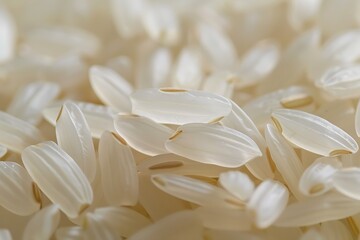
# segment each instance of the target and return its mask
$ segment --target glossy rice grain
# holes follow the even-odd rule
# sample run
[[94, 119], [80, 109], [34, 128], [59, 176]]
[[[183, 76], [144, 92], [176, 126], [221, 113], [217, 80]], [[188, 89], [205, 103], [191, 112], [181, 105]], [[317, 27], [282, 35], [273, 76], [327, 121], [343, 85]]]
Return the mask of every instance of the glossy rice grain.
[[296, 110], [287, 110], [277, 110], [273, 112], [272, 116], [274, 124], [286, 139], [292, 143], [302, 148], [317, 154], [325, 156], [332, 156], [355, 153], [358, 151], [358, 145], [354, 139], [347, 133], [338, 127], [324, 119], [315, 115]]
[[4, 112], [0, 112], [0, 144], [15, 152], [20, 153], [25, 148], [30, 145], [38, 143], [42, 141], [43, 137], [39, 129], [31, 124]]
[[14, 162], [2, 161], [0, 164], [0, 178], [1, 182], [0, 189], [2, 193], [0, 200], [0, 205], [9, 211], [13, 213], [21, 216], [25, 216], [30, 215], [40, 209], [41, 205], [41, 200], [35, 192], [37, 187], [29, 175], [25, 168], [18, 164]]
[[32, 178], [42, 191], [53, 203], [58, 205], [60, 210], [61, 210], [72, 219], [78, 216], [89, 207], [93, 199], [93, 193], [89, 181], [74, 160], [63, 150], [53, 142], [49, 141], [28, 147], [22, 152], [22, 160], [27, 170]]
[[77, 105], [71, 102], [65, 102], [60, 111], [56, 121], [56, 126], [55, 128], [58, 145], [72, 157], [85, 174], [90, 182], [94, 180], [96, 172], [96, 155], [94, 145], [89, 127], [84, 115], [80, 109]]
[[100, 139], [98, 152], [99, 156], [99, 163], [100, 167], [102, 188], [106, 199], [108, 203], [113, 206], [131, 206], [136, 204], [138, 200], [139, 183], [138, 182], [136, 165], [131, 149], [121, 137], [114, 133], [108, 132], [104, 132]]
[[231, 110], [231, 103], [225, 98], [208, 92], [171, 88], [165, 88], [163, 89], [143, 89], [135, 91], [131, 96], [132, 106], [132, 113], [149, 118], [160, 123], [175, 124], [179, 125], [189, 123], [203, 123], [212, 121], [220, 117], [223, 117], [229, 114]]
[[257, 157], [263, 156], [256, 143], [251, 138], [244, 134], [235, 130], [215, 124], [187, 124], [178, 128], [174, 134], [166, 141], [165, 146], [168, 151], [181, 156], [203, 163], [218, 165], [219, 166], [232, 168], [239, 167]]
[[167, 151], [165, 148], [165, 142], [171, 135], [172, 131], [171, 129], [152, 120], [147, 118], [134, 115], [119, 115], [114, 119], [114, 123], [116, 131], [131, 147], [138, 151], [150, 156], [167, 153]]
[[57, 228], [59, 224], [60, 220], [60, 212], [57, 206], [55, 205], [50, 205], [45, 208], [42, 209], [35, 214], [33, 216], [29, 221], [26, 227], [25, 228], [23, 235], [23, 240], [38, 239], [47, 239], [51, 238], [51, 237]]
[[93, 66], [90, 70], [89, 74], [90, 76], [90, 82], [92, 87], [94, 91], [101, 100], [107, 105], [113, 107], [119, 111], [125, 112], [129, 112], [131, 108], [131, 104], [129, 96], [133, 90], [131, 85], [124, 79], [118, 74], [112, 70], [105, 67], [99, 66]]

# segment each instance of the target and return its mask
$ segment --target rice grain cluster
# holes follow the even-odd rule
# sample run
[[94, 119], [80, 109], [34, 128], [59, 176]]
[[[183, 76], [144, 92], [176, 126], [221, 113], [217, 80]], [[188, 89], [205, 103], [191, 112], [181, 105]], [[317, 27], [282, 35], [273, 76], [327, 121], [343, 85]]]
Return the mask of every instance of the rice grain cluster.
[[22, 239], [27, 240], [351, 240], [360, 240], [360, 0], [70, 0], [0, 0], [0, 240]]

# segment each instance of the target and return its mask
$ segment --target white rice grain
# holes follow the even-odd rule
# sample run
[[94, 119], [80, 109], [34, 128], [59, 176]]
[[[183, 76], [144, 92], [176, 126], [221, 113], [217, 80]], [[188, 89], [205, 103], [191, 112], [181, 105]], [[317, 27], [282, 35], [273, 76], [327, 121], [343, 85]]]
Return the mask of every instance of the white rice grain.
[[87, 177], [91, 183], [94, 179], [96, 174], [96, 155], [92, 138], [89, 127], [85, 118], [79, 107], [75, 104], [71, 102], [65, 102], [60, 111], [56, 121], [56, 128], [55, 128], [58, 145], [65, 151], [69, 154], [71, 158], [75, 160], [77, 164], [81, 169]]
[[90, 82], [92, 87], [94, 91], [101, 100], [106, 104], [122, 112], [129, 112], [131, 109], [131, 104], [129, 96], [133, 90], [132, 86], [124, 79], [118, 74], [114, 71], [108, 68], [100, 66], [92, 66], [89, 73], [90, 77]]
[[172, 130], [165, 126], [157, 123], [147, 118], [134, 115], [119, 115], [114, 119], [115, 128], [117, 132], [130, 146], [138, 151], [151, 156], [167, 153], [164, 145], [166, 140], [171, 136]]
[[57, 206], [55, 205], [51, 205], [47, 207], [42, 209], [35, 214], [30, 220], [25, 228], [23, 235], [23, 240], [42, 239], [50, 239], [53, 234], [58, 226], [60, 221], [60, 212]]
[[134, 158], [130, 148], [123, 138], [122, 140], [117, 134], [109, 132], [104, 132], [100, 139], [98, 153], [99, 151], [99, 163], [101, 172], [102, 188], [106, 199], [109, 204], [113, 206], [135, 205], [138, 200], [139, 185], [137, 175], [137, 171]]
[[32, 214], [40, 208], [41, 204], [41, 200], [38, 194], [39, 193], [36, 184], [32, 180], [27, 171], [21, 166], [14, 162], [10, 162], [4, 161], [0, 163], [0, 178], [1, 182], [0, 189], [2, 193], [0, 199], [0, 205], [6, 209], [18, 215], [25, 216]]
[[231, 105], [228, 100], [220, 96], [211, 93], [191, 90], [165, 88], [167, 89], [144, 89], [135, 91], [131, 96], [132, 106], [132, 113], [138, 115], [147, 117], [157, 122], [163, 123], [174, 124], [178, 125], [195, 122], [209, 122], [220, 117], [223, 117], [229, 114], [231, 110]]
[[287, 188], [283, 185], [281, 183], [270, 180], [266, 180], [261, 183], [255, 190], [248, 203], [246, 208], [249, 213], [253, 219], [257, 227], [262, 228], [266, 228], [268, 227], [277, 220], [284, 210], [287, 204], [289, 195]]
[[307, 150], [324, 156], [334, 156], [342, 154], [347, 154], [356, 153], [358, 150], [358, 145], [352, 137], [341, 129], [324, 119], [320, 117], [302, 111], [292, 110], [287, 110], [277, 110], [273, 112], [272, 117], [276, 126], [285, 138], [294, 144]]
[[166, 141], [165, 145], [167, 150], [173, 153], [202, 163], [218, 165], [219, 166], [232, 168], [239, 167], [257, 157], [263, 156], [256, 143], [246, 135], [235, 130], [215, 124], [198, 124], [194, 123], [184, 125], [178, 128], [174, 134]]
[[45, 195], [55, 204], [57, 204], [62, 211], [71, 218], [74, 218], [78, 216], [89, 207], [93, 199], [93, 193], [89, 182], [84, 174], [73, 159], [57, 145], [53, 142], [46, 142], [26, 148], [22, 153], [22, 159], [24, 164], [30, 175]]

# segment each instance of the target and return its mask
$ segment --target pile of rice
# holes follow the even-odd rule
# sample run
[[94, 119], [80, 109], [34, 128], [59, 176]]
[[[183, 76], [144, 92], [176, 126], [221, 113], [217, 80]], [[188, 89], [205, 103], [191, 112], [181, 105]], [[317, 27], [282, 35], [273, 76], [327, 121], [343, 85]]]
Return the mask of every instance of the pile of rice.
[[0, 239], [34, 239], [38, 240], [57, 239], [202, 240], [337, 240], [360, 239], [360, 103], [360, 0], [122, 0], [0, 0]]

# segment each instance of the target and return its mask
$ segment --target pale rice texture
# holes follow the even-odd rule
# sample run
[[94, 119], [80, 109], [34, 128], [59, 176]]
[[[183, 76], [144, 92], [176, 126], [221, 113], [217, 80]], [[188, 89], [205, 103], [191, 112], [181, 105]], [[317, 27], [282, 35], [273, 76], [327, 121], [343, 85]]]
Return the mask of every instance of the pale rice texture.
[[127, 0], [0, 0], [0, 239], [45, 240], [49, 239], [134, 240], [360, 240], [360, 64], [360, 0]]

